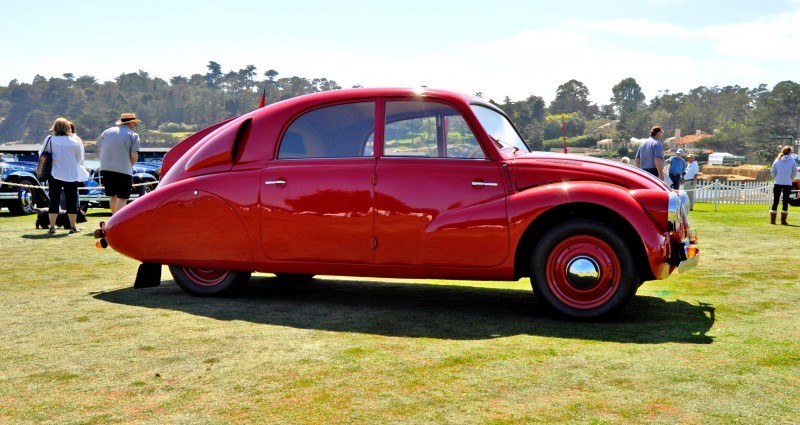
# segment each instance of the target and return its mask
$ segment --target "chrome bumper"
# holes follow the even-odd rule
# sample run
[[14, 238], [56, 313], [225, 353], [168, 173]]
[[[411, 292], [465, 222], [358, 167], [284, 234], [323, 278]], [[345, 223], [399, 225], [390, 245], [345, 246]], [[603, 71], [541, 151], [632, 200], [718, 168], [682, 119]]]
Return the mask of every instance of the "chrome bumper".
[[0, 200], [17, 200], [18, 198], [18, 193], [19, 192], [16, 191], [12, 192], [0, 192]]
[[[108, 202], [110, 199], [110, 197], [103, 194], [104, 195], [79, 195], [80, 202], [88, 202], [90, 203], [95, 202], [99, 203], [100, 202]], [[134, 193], [131, 193], [129, 199], [130, 200], [138, 199], [140, 196]]]

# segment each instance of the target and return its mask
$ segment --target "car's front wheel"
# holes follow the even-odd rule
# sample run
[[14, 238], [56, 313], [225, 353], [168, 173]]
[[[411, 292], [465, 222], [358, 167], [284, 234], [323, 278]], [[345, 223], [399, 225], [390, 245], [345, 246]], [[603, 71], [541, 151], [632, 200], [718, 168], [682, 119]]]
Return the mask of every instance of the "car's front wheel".
[[232, 294], [241, 288], [250, 280], [251, 272], [242, 272], [208, 269], [196, 267], [169, 266], [170, 271], [177, 285], [190, 294], [200, 296], [224, 296]]
[[[9, 201], [7, 205], [10, 212], [15, 215], [24, 215], [34, 213], [36, 210], [36, 202], [35, 204], [36, 197], [35, 188], [18, 186], [17, 189], [17, 199], [15, 200]], [[35, 182], [28, 179], [21, 179], [18, 184], [25, 185], [35, 186]]]
[[144, 184], [135, 188], [135, 193], [137, 193], [139, 197], [143, 196], [155, 189], [155, 185], [153, 181], [150, 181], [146, 180], [141, 182], [142, 183], [152, 183], [150, 184]]
[[621, 313], [634, 296], [640, 282], [636, 266], [629, 248], [617, 231], [605, 224], [594, 220], [579, 219], [560, 224], [549, 231], [542, 237], [534, 250], [531, 261], [531, 282], [536, 295], [559, 314], [577, 319], [595, 319], [611, 317]]

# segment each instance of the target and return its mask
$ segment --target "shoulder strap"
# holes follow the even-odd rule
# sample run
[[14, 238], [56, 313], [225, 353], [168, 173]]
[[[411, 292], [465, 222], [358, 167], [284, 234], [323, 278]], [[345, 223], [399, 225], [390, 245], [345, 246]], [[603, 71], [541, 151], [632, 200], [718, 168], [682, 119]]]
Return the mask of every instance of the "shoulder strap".
[[[52, 147], [51, 143], [52, 135], [51, 135], [49, 136], [48, 136], [46, 144], [50, 146], [50, 152], [52, 155]], [[45, 149], [47, 149], [47, 146], [45, 146]]]

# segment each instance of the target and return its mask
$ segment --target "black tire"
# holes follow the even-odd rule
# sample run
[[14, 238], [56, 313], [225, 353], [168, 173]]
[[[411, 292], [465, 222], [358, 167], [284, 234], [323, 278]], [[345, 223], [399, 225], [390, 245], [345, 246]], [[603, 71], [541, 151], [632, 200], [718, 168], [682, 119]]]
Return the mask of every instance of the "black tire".
[[620, 314], [633, 298], [641, 282], [632, 252], [618, 232], [602, 222], [586, 219], [577, 219], [563, 223], [545, 233], [534, 249], [531, 260], [531, 283], [536, 296], [557, 313], [570, 318], [590, 320], [611, 318]]
[[280, 273], [276, 273], [277, 279], [282, 282], [293, 283], [300, 283], [307, 282], [314, 278], [315, 274], [298, 274]]
[[197, 296], [208, 296], [212, 297], [232, 295], [239, 290], [250, 280], [251, 272], [222, 271], [220, 270], [204, 269], [195, 267], [169, 266], [169, 269], [177, 285], [190, 294]]
[[[7, 206], [10, 212], [15, 215], [26, 215], [36, 212], [36, 189], [21, 187], [17, 187], [17, 200], [8, 201]], [[18, 184], [37, 186], [34, 181], [27, 179], [21, 179]]]
[[[155, 189], [156, 184], [145, 184], [147, 185], [137, 186], [136, 189], [136, 193], [137, 193], [139, 197], [143, 196], [148, 193]], [[149, 180], [145, 180], [140, 183], [148, 183], [153, 182]]]

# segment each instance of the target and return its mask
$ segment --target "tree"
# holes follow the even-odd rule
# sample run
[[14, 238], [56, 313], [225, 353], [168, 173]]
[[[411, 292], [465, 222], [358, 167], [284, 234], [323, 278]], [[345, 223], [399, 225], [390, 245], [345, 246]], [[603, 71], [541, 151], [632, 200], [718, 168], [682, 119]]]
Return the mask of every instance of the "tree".
[[572, 79], [559, 86], [556, 92], [556, 96], [549, 106], [548, 111], [551, 114], [555, 114], [579, 112], [586, 118], [593, 118], [594, 114], [593, 105], [588, 101], [589, 94], [589, 90], [582, 82]]
[[186, 77], [180, 76], [175, 76], [170, 79], [170, 85], [175, 86], [179, 85], [188, 84], [188, 80]]
[[542, 149], [545, 109], [545, 104], [543, 99], [538, 96], [531, 95], [527, 99], [517, 102], [512, 102], [510, 98], [506, 97], [503, 104], [498, 105], [509, 117], [531, 148], [535, 150]]
[[642, 92], [640, 87], [634, 78], [630, 77], [622, 80], [612, 88], [613, 97], [610, 100], [619, 115], [621, 115], [625, 112], [635, 111], [645, 106], [644, 105], [645, 96]]
[[579, 113], [568, 114], [548, 115], [545, 120], [544, 133], [544, 140], [557, 139], [562, 137], [562, 117], [565, 129], [564, 134], [567, 137], [575, 137], [583, 134], [585, 129], [585, 121]]
[[274, 81], [277, 76], [279, 75], [278, 71], [274, 70], [275, 69], [271, 69], [267, 71], [263, 74], [268, 78], [268, 81]]
[[619, 121], [617, 125], [618, 136], [618, 140], [626, 142], [633, 137], [640, 137], [647, 134], [650, 118], [646, 112], [644, 103], [645, 97], [640, 87], [634, 78], [630, 77], [622, 80], [612, 88], [612, 92], [613, 96], [610, 100], [614, 106], [619, 116]]
[[753, 138], [748, 148], [750, 154], [761, 160], [769, 161], [777, 155], [779, 141], [772, 138], [786, 136], [796, 141], [800, 135], [800, 85], [792, 81], [784, 81], [775, 85], [772, 91], [761, 93], [757, 100], [757, 107], [754, 113], [753, 125], [754, 129]]
[[220, 64], [211, 60], [207, 66], [209, 72], [205, 74], [205, 80], [209, 88], [214, 88], [218, 87], [219, 82], [223, 75]]

